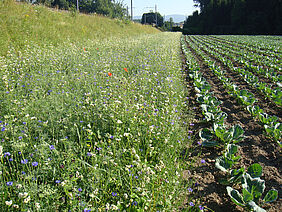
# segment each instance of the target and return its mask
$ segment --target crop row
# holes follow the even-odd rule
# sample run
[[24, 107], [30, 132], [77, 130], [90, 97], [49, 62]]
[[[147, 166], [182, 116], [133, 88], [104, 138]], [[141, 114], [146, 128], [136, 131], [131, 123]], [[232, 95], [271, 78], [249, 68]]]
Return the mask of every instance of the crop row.
[[[249, 210], [258, 211], [266, 211], [257, 205], [265, 189], [265, 181], [260, 178], [262, 174], [262, 167], [258, 164], [254, 164], [248, 167], [247, 172], [244, 168], [236, 169], [232, 169], [233, 166], [238, 163], [240, 156], [238, 152], [239, 145], [235, 145], [244, 139], [244, 131], [240, 125], [236, 125], [226, 129], [224, 122], [228, 115], [220, 110], [220, 105], [222, 102], [217, 99], [210, 91], [211, 87], [199, 71], [199, 66], [195, 64], [191, 56], [191, 52], [188, 49], [183, 36], [181, 40], [182, 46], [182, 50], [186, 56], [186, 62], [189, 72], [189, 77], [194, 80], [194, 84], [197, 95], [197, 100], [201, 105], [202, 111], [206, 121], [213, 124], [212, 130], [205, 128], [199, 132], [200, 137], [203, 141], [202, 145], [205, 147], [224, 146], [224, 149], [221, 156], [216, 159], [215, 166], [222, 171], [228, 173], [228, 177], [221, 179], [221, 183], [225, 185], [234, 185], [240, 183], [244, 192], [240, 195], [239, 191], [229, 186], [226, 187], [228, 195], [229, 195], [234, 203]], [[271, 189], [265, 196], [263, 200], [265, 203], [274, 201], [277, 199], [278, 193], [276, 189]]]
[[[260, 79], [251, 72], [239, 67], [234, 67], [233, 63], [220, 53], [217, 52], [215, 46], [206, 44], [205, 47], [203, 44], [199, 44], [199, 42], [197, 42], [205, 52], [207, 52], [211, 55], [216, 58], [229, 68], [230, 70], [238, 73], [246, 83], [259, 90], [260, 91], [267, 97], [272, 101], [279, 106], [282, 106], [282, 92], [280, 87], [275, 87], [272, 85], [268, 86], [267, 83], [261, 82]], [[281, 74], [280, 77], [282, 77]]]
[[257, 101], [257, 100], [252, 93], [246, 90], [240, 90], [240, 89], [235, 83], [231, 81], [231, 79], [225, 76], [226, 72], [219, 67], [215, 65], [215, 62], [210, 60], [210, 58], [205, 55], [199, 48], [197, 48], [195, 44], [186, 40], [192, 48], [196, 51], [199, 56], [201, 56], [204, 61], [220, 80], [228, 90], [230, 94], [237, 98], [240, 103], [245, 106], [248, 111], [250, 112], [253, 117], [258, 119], [264, 126], [264, 128], [267, 134], [275, 140], [281, 146], [282, 129], [282, 125], [278, 121], [278, 117], [276, 116], [271, 116], [264, 112], [263, 109], [259, 108], [259, 106], [253, 104]]
[[240, 46], [244, 48], [248, 47], [251, 51], [252, 50], [258, 51], [263, 53], [264, 52], [277, 55], [281, 58], [282, 51], [281, 50], [281, 42], [279, 37], [267, 36], [246, 36], [226, 35], [216, 35], [215, 38], [220, 39], [226, 42], [226, 41]]
[[208, 36], [202, 36], [198, 38], [201, 38], [209, 42], [217, 44], [221, 48], [225, 48], [225, 49], [230, 51], [232, 54], [236, 54], [238, 55], [247, 57], [250, 61], [259, 63], [263, 62], [270, 65], [277, 64], [279, 63], [279, 59], [280, 59], [278, 55], [266, 55], [268, 54], [263, 51], [262, 52], [258, 52], [254, 49], [250, 49], [242, 47], [235, 46], [221, 42], [217, 40], [215, 40]]
[[204, 39], [205, 37], [201, 39], [197, 39], [199, 37], [192, 37], [194, 38], [206, 45], [210, 44], [208, 46], [216, 51], [218, 51], [223, 55], [231, 58], [239, 64], [243, 66], [250, 71], [254, 72], [258, 74], [266, 77], [274, 82], [280, 82], [281, 84], [282, 78], [282, 77], [279, 73], [280, 69], [280, 65], [279, 59], [268, 57], [266, 57], [262, 55], [259, 56], [253, 53], [251, 53], [243, 49], [238, 48], [212, 41], [211, 39]]

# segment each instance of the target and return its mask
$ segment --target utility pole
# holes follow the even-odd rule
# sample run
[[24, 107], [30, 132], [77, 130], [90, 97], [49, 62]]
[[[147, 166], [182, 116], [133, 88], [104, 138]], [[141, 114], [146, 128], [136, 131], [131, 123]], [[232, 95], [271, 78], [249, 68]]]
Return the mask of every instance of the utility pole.
[[157, 19], [157, 5], [155, 5], [155, 14], [156, 26], [158, 26]]
[[77, 12], [79, 12], [79, 4], [78, 0], [77, 1]]
[[131, 0], [131, 20], [133, 20], [133, 4], [132, 1], [134, 0]]

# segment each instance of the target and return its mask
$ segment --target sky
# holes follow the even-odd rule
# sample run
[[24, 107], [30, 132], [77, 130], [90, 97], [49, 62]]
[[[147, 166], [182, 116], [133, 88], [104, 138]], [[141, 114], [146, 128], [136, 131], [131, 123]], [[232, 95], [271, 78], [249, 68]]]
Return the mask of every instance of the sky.
[[[167, 15], [178, 14], [187, 16], [192, 15], [193, 11], [197, 10], [196, 9], [193, 5], [194, 5], [193, 0], [132, 0], [133, 4], [133, 16], [142, 16], [142, 14], [150, 11], [151, 10], [155, 11], [155, 5], [157, 5], [157, 11], [162, 15]], [[129, 11], [130, 15], [131, 0], [119, 0], [129, 7]], [[148, 8], [148, 7], [152, 7], [153, 8]]]

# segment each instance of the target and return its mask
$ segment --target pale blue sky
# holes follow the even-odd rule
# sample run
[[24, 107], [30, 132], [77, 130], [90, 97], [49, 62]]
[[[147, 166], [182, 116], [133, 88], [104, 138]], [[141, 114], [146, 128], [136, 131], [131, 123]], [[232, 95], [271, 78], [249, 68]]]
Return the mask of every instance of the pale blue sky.
[[[132, 0], [133, 2], [133, 7], [135, 7], [133, 10], [134, 13], [133, 16], [141, 16], [143, 13], [148, 12], [151, 10], [155, 11], [155, 5], [157, 5], [157, 11], [162, 15], [180, 14], [185, 16], [192, 15], [193, 11], [197, 10], [196, 9], [193, 5], [194, 5], [193, 0]], [[129, 7], [129, 12], [130, 14], [130, 10], [131, 0], [119, 0], [124, 2], [123, 3]], [[152, 8], [145, 8], [147, 7], [154, 7]]]

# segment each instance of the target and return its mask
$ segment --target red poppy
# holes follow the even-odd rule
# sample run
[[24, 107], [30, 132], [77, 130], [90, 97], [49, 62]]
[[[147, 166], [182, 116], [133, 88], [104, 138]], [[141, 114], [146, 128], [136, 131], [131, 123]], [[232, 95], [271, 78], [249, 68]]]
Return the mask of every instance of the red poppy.
[[112, 73], [110, 72], [107, 73], [109, 74], [107, 75], [112, 76]]
[[85, 51], [86, 51], [85, 47], [84, 50]]
[[124, 68], [125, 71], [128, 72], [127, 68]]

